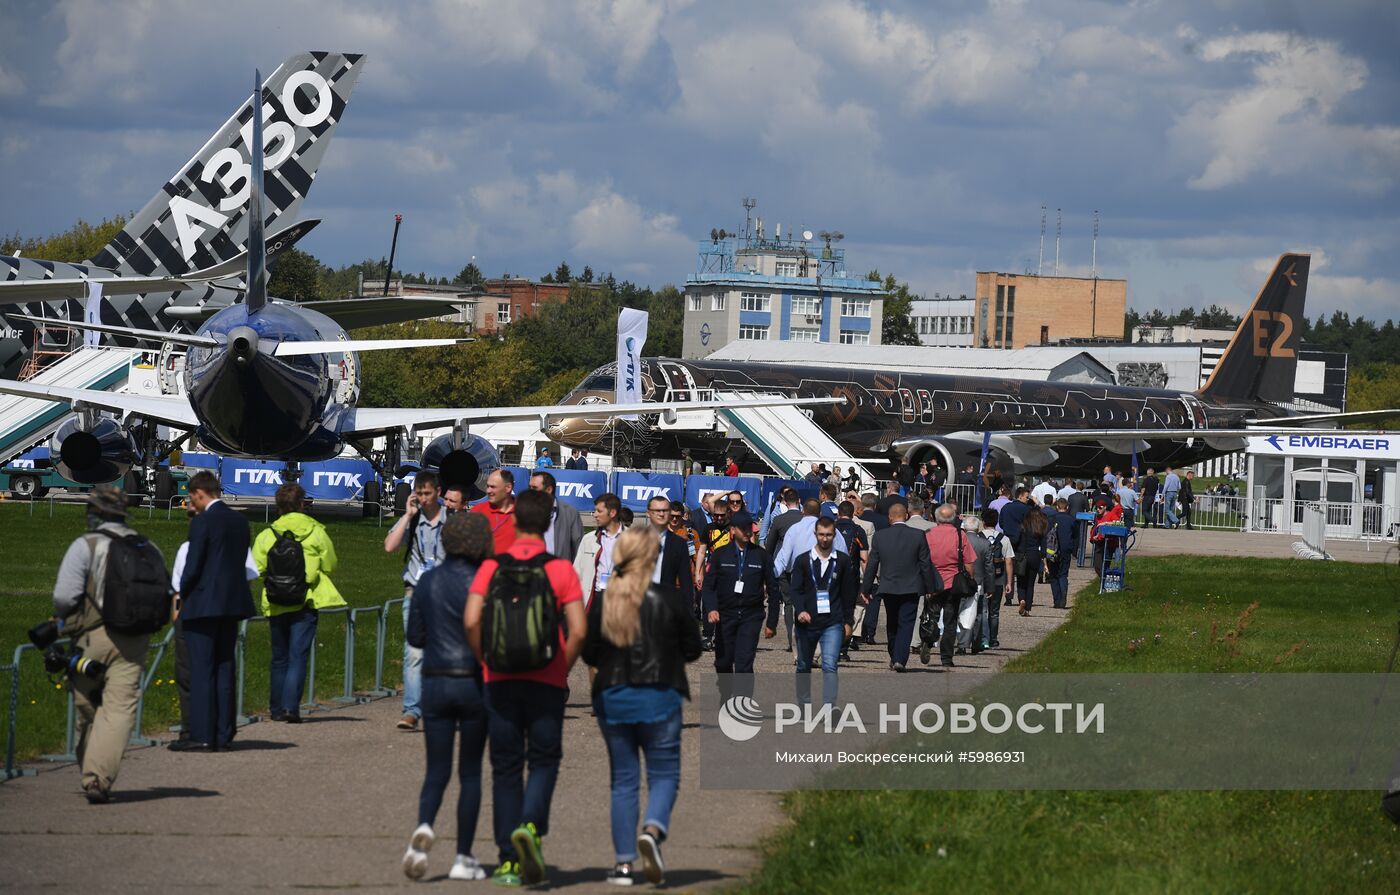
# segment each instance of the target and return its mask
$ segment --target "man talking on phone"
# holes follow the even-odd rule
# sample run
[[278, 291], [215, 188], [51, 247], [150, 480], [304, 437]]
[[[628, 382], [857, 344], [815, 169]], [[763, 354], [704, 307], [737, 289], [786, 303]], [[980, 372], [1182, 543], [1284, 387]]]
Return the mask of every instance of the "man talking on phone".
[[[421, 470], [415, 477], [414, 488], [407, 502], [405, 514], [389, 531], [384, 542], [384, 550], [390, 554], [404, 547], [405, 553], [403, 580], [405, 586], [403, 609], [405, 628], [414, 590], [421, 575], [443, 561], [442, 528], [447, 515], [440, 497], [440, 487], [437, 473]], [[403, 665], [403, 714], [397, 726], [401, 731], [418, 731], [422, 712], [420, 706], [422, 651], [405, 642]]]

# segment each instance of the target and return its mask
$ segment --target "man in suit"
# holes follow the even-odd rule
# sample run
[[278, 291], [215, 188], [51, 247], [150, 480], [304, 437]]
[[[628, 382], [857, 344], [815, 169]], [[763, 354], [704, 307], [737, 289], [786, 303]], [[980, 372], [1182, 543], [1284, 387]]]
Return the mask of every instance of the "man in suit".
[[547, 471], [535, 470], [528, 481], [530, 490], [543, 491], [553, 499], [553, 509], [549, 527], [544, 535], [547, 552], [573, 563], [583, 539], [583, 529], [580, 512], [575, 508], [560, 501], [556, 493], [556, 481], [553, 475]]
[[659, 534], [658, 559], [653, 572], [653, 582], [678, 594], [686, 606], [692, 606], [694, 601], [693, 570], [688, 544], [685, 539], [670, 530], [671, 501], [666, 496], [658, 495], [652, 497], [648, 503], [645, 525]]
[[815, 545], [795, 559], [791, 573], [790, 596], [796, 615], [797, 648], [796, 689], [798, 702], [810, 703], [811, 678], [810, 673], [815, 650], [820, 646], [823, 678], [823, 702], [834, 707], [836, 702], [838, 658], [854, 624], [858, 571], [850, 554], [835, 550], [836, 524], [823, 516], [815, 524]]
[[902, 673], [907, 665], [919, 602], [922, 596], [939, 592], [942, 588], [930, 560], [930, 554], [924, 532], [908, 526], [908, 510], [903, 504], [894, 504], [889, 511], [890, 527], [875, 534], [861, 589], [864, 599], [878, 598], [884, 601], [886, 613], [886, 630], [891, 669]]
[[240, 621], [256, 615], [244, 570], [251, 539], [249, 522], [221, 500], [221, 487], [217, 477], [210, 471], [200, 471], [188, 479], [188, 500], [198, 513], [191, 525], [188, 552], [179, 587], [181, 598], [179, 613], [188, 650], [190, 670], [190, 739], [173, 742], [169, 747], [176, 751], [212, 751], [229, 747], [235, 733], [235, 651]]
[[[775, 637], [782, 597], [771, 556], [759, 545], [753, 543], [752, 516], [741, 510], [730, 517], [729, 542], [715, 550], [705, 570], [702, 597], [706, 619], [715, 629], [714, 653], [716, 671], [722, 675], [752, 673], [760, 631], [765, 639]], [[726, 699], [730, 695], [729, 686], [722, 677], [720, 690]]]

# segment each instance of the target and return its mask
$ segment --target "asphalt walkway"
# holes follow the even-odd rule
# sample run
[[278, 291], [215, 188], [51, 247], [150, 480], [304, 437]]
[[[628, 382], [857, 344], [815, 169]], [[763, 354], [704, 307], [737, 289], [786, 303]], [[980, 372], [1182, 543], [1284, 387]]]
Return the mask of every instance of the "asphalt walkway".
[[[397, 732], [398, 699], [314, 712], [299, 726], [262, 722], [243, 727], [233, 750], [216, 754], [176, 754], [159, 747], [129, 750], [111, 804], [91, 807], [81, 795], [75, 766], [40, 766], [38, 775], [0, 784], [0, 887], [81, 891], [240, 891], [293, 888], [384, 888], [410, 885], [398, 866], [413, 826], [424, 760], [421, 735]], [[697, 728], [705, 720], [688, 704], [681, 790], [665, 852], [670, 890], [689, 891], [730, 886], [758, 867], [758, 842], [784, 821], [775, 793], [700, 790]], [[588, 707], [586, 670], [580, 665], [571, 676], [572, 695], [566, 714], [564, 756], [545, 853], [552, 869], [548, 888], [571, 892], [616, 891], [602, 881], [613, 860], [609, 830], [609, 774], [605, 748]], [[1003, 614], [1002, 650], [959, 658], [955, 675], [989, 675], [1057, 627], [1069, 613], [1049, 608], [1049, 586], [1040, 585], [1033, 615]], [[455, 782], [441, 810], [426, 885], [443, 888], [465, 885], [445, 878], [453, 860]], [[489, 867], [494, 867], [488, 766], [474, 853]], [[878, 647], [858, 650], [841, 674], [889, 674], [881, 630]], [[792, 660], [782, 633], [759, 649], [758, 672], [791, 673]], [[1070, 580], [1076, 589], [1089, 579], [1088, 570], [1074, 569]]]

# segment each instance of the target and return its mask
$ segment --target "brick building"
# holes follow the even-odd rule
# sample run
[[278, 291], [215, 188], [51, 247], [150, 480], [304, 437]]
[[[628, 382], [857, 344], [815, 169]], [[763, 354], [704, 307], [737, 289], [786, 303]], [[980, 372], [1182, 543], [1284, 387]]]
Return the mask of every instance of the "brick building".
[[441, 318], [469, 325], [472, 332], [487, 335], [494, 334], [514, 320], [534, 315], [543, 303], [567, 301], [570, 284], [543, 283], [515, 277], [486, 279], [479, 287], [432, 285], [425, 285], [393, 281], [390, 285], [391, 294], [407, 296], [454, 298], [460, 299], [461, 312]]
[[1126, 304], [1127, 280], [1098, 278], [1051, 277], [979, 271], [976, 275], [974, 326], [974, 344], [979, 347], [1012, 348], [1048, 344], [1067, 339], [1122, 339]]

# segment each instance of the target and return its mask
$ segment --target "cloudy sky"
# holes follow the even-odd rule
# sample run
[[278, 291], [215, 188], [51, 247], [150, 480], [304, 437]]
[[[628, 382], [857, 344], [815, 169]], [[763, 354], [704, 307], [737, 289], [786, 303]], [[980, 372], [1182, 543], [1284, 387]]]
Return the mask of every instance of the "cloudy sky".
[[1218, 302], [1242, 310], [1280, 251], [1314, 252], [1309, 316], [1339, 308], [1374, 317], [1400, 317], [1400, 204], [1400, 5], [1391, 0], [1308, 2], [1001, 0], [985, 3], [620, 0], [613, 2], [354, 2], [131, 0], [118, 3], [10, 1], [0, 39], [0, 232], [43, 233], [141, 207], [240, 102], [255, 65], [267, 71], [298, 50], [367, 52], [367, 65], [303, 212], [326, 221], [302, 246], [333, 266], [387, 253], [393, 212], [405, 214], [398, 256], [403, 268], [450, 276], [474, 255], [485, 272], [539, 276], [563, 259], [647, 284], [680, 283], [695, 267], [695, 240], [743, 221], [742, 196], [755, 196], [768, 227], [842, 230], [851, 269], [893, 272], [922, 292], [971, 292], [974, 271], [1035, 269], [1042, 203], [1051, 209], [1046, 264], [1052, 264], [1055, 208], [1064, 209], [1061, 272], [1088, 274], [1092, 212], [1100, 209], [1099, 271], [1129, 279], [1129, 304], [1141, 310]]

